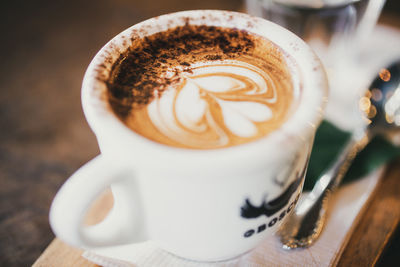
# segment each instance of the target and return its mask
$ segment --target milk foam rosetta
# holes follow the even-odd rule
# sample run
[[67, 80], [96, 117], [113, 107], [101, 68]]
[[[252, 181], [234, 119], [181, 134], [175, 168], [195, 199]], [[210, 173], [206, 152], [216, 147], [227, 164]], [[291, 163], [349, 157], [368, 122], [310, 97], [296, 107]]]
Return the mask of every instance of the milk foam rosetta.
[[146, 107], [149, 118], [157, 130], [167, 137], [186, 146], [197, 147], [222, 147], [230, 144], [231, 139], [248, 138], [253, 138], [262, 134], [262, 124], [270, 120], [273, 115], [269, 103], [277, 103], [276, 89], [265, 74], [258, 69], [250, 65], [237, 62], [230, 64], [222, 62], [220, 63], [204, 64], [193, 69], [193, 74], [187, 76], [181, 85], [177, 88], [171, 88], [163, 93], [161, 97], [157, 97]]
[[[153, 84], [153, 88], [147, 102], [143, 103], [129, 102], [129, 112], [122, 118], [126, 125], [136, 132], [154, 141], [173, 146], [198, 149], [221, 148], [245, 143], [260, 138], [277, 129], [286, 119], [291, 110], [294, 95], [290, 71], [283, 59], [283, 55], [264, 39], [249, 52], [227, 56], [206, 48], [195, 53], [192, 61], [182, 64], [172, 61], [166, 60], [165, 69], [157, 74], [159, 83]], [[133, 91], [133, 96], [128, 94], [124, 101], [130, 97], [140, 99], [146, 89], [137, 92]], [[267, 51], [271, 52], [269, 61], [262, 57]], [[113, 109], [123, 110], [123, 104]]]

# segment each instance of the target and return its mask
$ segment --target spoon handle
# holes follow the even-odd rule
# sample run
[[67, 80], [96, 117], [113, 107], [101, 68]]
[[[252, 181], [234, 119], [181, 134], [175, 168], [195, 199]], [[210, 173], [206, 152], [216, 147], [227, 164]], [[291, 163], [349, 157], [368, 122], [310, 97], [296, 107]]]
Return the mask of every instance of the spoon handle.
[[328, 204], [330, 197], [340, 183], [356, 155], [368, 144], [370, 137], [365, 131], [353, 133], [351, 137], [340, 154], [335, 161], [323, 174], [308, 195], [300, 200], [287, 224], [282, 227], [280, 234], [282, 243], [284, 248], [289, 249], [300, 247], [306, 247], [312, 244], [319, 236], [322, 230], [325, 221]]

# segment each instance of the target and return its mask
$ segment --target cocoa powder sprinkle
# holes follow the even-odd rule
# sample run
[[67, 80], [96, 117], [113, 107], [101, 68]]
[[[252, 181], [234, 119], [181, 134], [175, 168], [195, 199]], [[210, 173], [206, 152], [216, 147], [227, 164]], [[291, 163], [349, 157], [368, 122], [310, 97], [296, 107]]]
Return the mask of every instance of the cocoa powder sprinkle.
[[187, 24], [169, 30], [151, 35], [142, 39], [138, 38], [134, 39], [129, 49], [119, 57], [112, 67], [111, 75], [107, 82], [109, 101], [113, 109], [121, 118], [125, 118], [130, 112], [132, 108], [140, 107], [147, 104], [154, 98], [155, 92], [159, 95], [169, 86], [174, 86], [182, 81], [181, 72], [191, 72], [190, 66], [194, 63], [203, 61], [233, 59], [241, 55], [251, 52], [255, 45], [253, 36], [243, 30], [201, 25], [201, 26]]

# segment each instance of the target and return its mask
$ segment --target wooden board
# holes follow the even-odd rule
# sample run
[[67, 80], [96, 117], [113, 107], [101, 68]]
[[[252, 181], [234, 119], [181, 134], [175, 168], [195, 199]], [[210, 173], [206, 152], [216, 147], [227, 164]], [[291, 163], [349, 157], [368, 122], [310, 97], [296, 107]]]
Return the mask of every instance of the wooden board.
[[72, 266], [81, 267], [94, 267], [98, 265], [92, 263], [81, 257], [82, 251], [78, 249], [73, 248], [67, 245], [58, 239], [54, 239], [43, 253], [33, 265], [33, 267], [51, 267], [55, 266], [60, 267], [68, 267]]
[[338, 263], [338, 266], [376, 266], [385, 248], [388, 244], [395, 231], [399, 225], [400, 217], [400, 162], [394, 162], [388, 169], [379, 184], [367, 205], [364, 215], [359, 223], [356, 227]]

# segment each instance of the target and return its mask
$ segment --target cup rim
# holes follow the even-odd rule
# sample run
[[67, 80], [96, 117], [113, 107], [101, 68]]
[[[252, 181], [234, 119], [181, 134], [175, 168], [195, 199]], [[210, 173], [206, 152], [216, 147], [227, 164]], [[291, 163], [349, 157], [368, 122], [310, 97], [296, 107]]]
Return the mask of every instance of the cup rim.
[[[95, 56], [88, 67], [84, 77], [81, 91], [83, 110], [89, 124], [99, 141], [101, 150], [103, 141], [119, 143], [116, 147], [137, 150], [141, 152], [137, 159], [143, 162], [150, 159], [161, 164], [162, 160], [175, 158], [180, 166], [202, 166], [201, 162], [212, 162], [217, 165], [234, 165], [234, 162], [252, 159], [261, 159], [264, 163], [266, 158], [278, 158], [286, 153], [285, 150], [294, 144], [288, 140], [303, 142], [313, 136], [321, 120], [327, 102], [328, 86], [326, 75], [321, 62], [309, 46], [293, 33], [274, 23], [264, 19], [237, 12], [216, 10], [193, 10], [172, 13], [149, 19], [132, 26], [112, 38]], [[119, 55], [128, 49], [133, 40], [177, 26], [184, 25], [185, 23], [218, 26], [236, 28], [261, 35], [279, 46], [295, 60], [301, 76], [301, 93], [298, 106], [293, 114], [276, 130], [266, 136], [248, 143], [225, 148], [208, 149], [204, 150], [174, 147], [155, 142], [138, 134], [126, 126], [114, 113], [107, 99], [107, 86], [105, 82], [108, 78], [113, 63], [117, 60]], [[170, 159], [167, 166], [171, 167], [174, 163]]]

